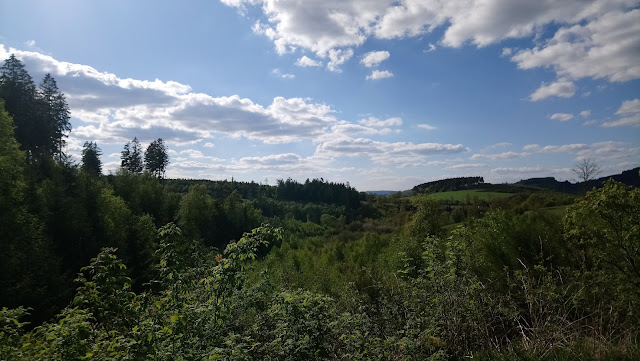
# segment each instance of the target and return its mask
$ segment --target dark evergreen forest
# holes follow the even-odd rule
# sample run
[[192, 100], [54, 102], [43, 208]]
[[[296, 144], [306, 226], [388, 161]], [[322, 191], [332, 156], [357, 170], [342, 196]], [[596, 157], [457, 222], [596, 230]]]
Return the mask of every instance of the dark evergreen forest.
[[[65, 154], [65, 141], [71, 129], [69, 108], [53, 77], [47, 74], [37, 86], [20, 60], [11, 55], [0, 68], [0, 360], [464, 360], [640, 360], [640, 194], [637, 168], [615, 178], [568, 186], [541, 179], [514, 185], [486, 185], [482, 177], [464, 177], [420, 184], [413, 191], [383, 196], [361, 193], [349, 185], [316, 178], [302, 183], [283, 177], [273, 186], [250, 182], [164, 179], [170, 161], [166, 142], [157, 138], [144, 150], [137, 137], [123, 145], [120, 170], [104, 175], [100, 145], [87, 138], [79, 161]], [[439, 199], [436, 194], [447, 191], [471, 192], [454, 200]]]

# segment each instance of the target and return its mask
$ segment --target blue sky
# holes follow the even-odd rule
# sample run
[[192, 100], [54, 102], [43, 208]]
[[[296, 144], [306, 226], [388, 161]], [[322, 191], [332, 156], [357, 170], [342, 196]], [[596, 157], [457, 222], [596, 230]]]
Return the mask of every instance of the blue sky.
[[103, 151], [104, 171], [113, 171], [120, 165], [119, 152], [135, 135], [145, 145], [161, 136], [170, 147], [169, 177], [225, 179], [274, 183], [280, 178], [320, 178], [349, 183], [360, 190], [402, 190], [427, 181], [448, 177], [481, 175], [489, 182], [511, 182], [542, 175], [575, 181], [571, 168], [580, 158], [594, 158], [608, 175], [640, 165], [640, 2], [627, 0], [556, 1], [462, 0], [441, 1], [421, 0], [389, 1], [363, 0], [237, 0], [176, 2], [161, 1], [0, 1], [0, 58], [16, 53], [37, 83], [49, 71], [67, 97], [73, 116], [67, 151], [77, 157], [85, 140], [96, 141]]

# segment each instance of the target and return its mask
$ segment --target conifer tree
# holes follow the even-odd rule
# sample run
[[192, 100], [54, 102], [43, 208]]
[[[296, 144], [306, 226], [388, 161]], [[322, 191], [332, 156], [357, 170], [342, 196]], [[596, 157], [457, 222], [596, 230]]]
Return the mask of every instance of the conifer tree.
[[121, 153], [121, 167], [132, 173], [141, 173], [143, 169], [142, 148], [136, 136], [132, 141], [125, 144], [124, 149]]
[[22, 150], [26, 151], [27, 158], [27, 162], [31, 163], [34, 153], [41, 153], [42, 138], [46, 137], [46, 133], [39, 129], [38, 119], [36, 89], [33, 81], [21, 61], [12, 54], [5, 62], [1, 68], [0, 83], [0, 98], [4, 99], [5, 103], [5, 107], [10, 116], [14, 119], [15, 127], [15, 136]]
[[169, 163], [167, 149], [163, 142], [162, 138], [158, 138], [158, 139], [152, 142], [147, 148], [145, 152], [145, 169], [149, 170], [154, 175], [159, 178], [164, 178], [166, 168]]
[[89, 173], [97, 176], [101, 175], [102, 171], [102, 164], [99, 157], [102, 155], [101, 151], [97, 144], [93, 142], [85, 142], [83, 147], [82, 154], [82, 164], [81, 169]]
[[52, 155], [57, 156], [60, 162], [64, 157], [63, 148], [65, 144], [64, 138], [71, 129], [70, 118], [70, 112], [64, 96], [58, 89], [56, 81], [50, 74], [46, 74], [40, 85], [41, 97], [44, 105], [43, 116], [45, 117], [51, 143], [51, 151]]

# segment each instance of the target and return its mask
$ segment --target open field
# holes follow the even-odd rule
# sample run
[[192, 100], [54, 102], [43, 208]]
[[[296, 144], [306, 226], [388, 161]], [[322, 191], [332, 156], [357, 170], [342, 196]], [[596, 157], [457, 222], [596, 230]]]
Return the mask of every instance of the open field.
[[458, 191], [453, 191], [433, 193], [428, 195], [440, 201], [464, 202], [468, 198], [477, 198], [483, 200], [488, 200], [498, 198], [507, 198], [512, 196], [515, 194], [511, 193], [491, 192], [480, 190], [462, 190]]

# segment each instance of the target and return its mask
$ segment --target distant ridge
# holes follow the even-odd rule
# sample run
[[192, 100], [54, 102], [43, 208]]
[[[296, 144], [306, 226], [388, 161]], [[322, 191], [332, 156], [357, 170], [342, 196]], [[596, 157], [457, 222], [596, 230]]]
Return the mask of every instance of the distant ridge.
[[[609, 175], [585, 182], [572, 183], [568, 181], [558, 181], [553, 177], [542, 177], [525, 179], [511, 184], [498, 184], [484, 183], [483, 177], [469, 177], [449, 178], [420, 184], [412, 188], [412, 193], [433, 193], [445, 191], [455, 191], [469, 189], [481, 189], [502, 192], [518, 192], [519, 189], [525, 188], [534, 189], [532, 188], [547, 189], [559, 192], [576, 194], [587, 189], [602, 187], [605, 181], [612, 179], [618, 182], [631, 186], [640, 187], [640, 166], [632, 169], [624, 171], [619, 174]], [[392, 191], [369, 191], [366, 193], [385, 195], [398, 192]]]
[[561, 182], [557, 181], [554, 177], [532, 178], [520, 181], [514, 184], [525, 186], [543, 188], [568, 193], [579, 193], [581, 190], [602, 187], [603, 183], [609, 179], [611, 179], [631, 186], [640, 187], [640, 166], [632, 169], [624, 171], [622, 173], [598, 178], [587, 182], [571, 183], [567, 181]]

